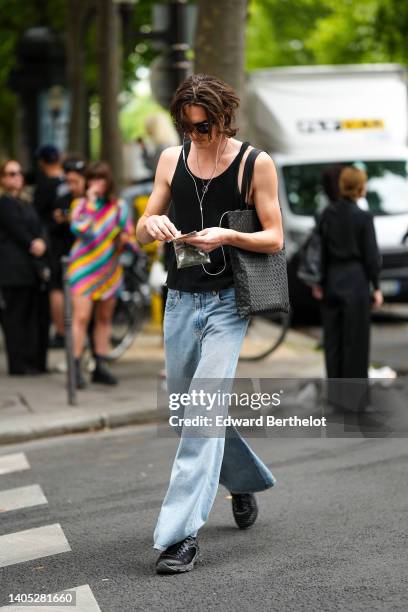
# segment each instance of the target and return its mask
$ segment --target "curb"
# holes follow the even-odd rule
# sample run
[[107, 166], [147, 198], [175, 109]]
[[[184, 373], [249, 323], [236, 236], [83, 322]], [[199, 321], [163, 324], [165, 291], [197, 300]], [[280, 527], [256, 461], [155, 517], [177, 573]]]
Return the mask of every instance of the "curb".
[[136, 411], [128, 409], [113, 413], [102, 412], [91, 414], [87, 410], [68, 415], [66, 411], [52, 415], [24, 415], [17, 420], [16, 418], [4, 419], [1, 424], [0, 439], [0, 445], [8, 444], [67, 434], [80, 433], [124, 426], [134, 424], [144, 424], [160, 420], [156, 407]]

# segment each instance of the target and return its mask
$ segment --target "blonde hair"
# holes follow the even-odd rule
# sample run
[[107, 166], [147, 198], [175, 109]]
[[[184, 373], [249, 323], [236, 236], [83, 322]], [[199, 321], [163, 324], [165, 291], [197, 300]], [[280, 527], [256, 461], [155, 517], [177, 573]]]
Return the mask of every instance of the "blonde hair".
[[146, 131], [153, 143], [157, 146], [175, 146], [179, 144], [179, 140], [178, 135], [169, 117], [163, 113], [156, 113], [146, 118], [145, 125]]
[[368, 178], [366, 172], [358, 168], [351, 166], [343, 168], [340, 174], [339, 183], [340, 195], [352, 199], [358, 199], [363, 193]]

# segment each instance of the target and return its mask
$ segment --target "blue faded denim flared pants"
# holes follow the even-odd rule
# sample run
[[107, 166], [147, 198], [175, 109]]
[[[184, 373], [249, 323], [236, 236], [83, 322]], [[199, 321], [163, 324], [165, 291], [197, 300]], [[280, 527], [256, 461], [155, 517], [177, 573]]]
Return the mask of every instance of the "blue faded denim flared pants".
[[[154, 533], [154, 549], [163, 550], [190, 535], [196, 535], [200, 527], [206, 522], [220, 483], [233, 493], [242, 493], [261, 491], [273, 486], [276, 481], [267, 467], [256, 455], [234, 427], [226, 426], [222, 435], [195, 437], [181, 435], [171, 474], [169, 486], [162, 505]], [[249, 321], [240, 317], [236, 308], [234, 287], [222, 290], [200, 293], [192, 293], [169, 289], [165, 308], [164, 333], [168, 393], [190, 392], [199, 386], [202, 380], [217, 379], [217, 389], [225, 392], [230, 391], [231, 382], [234, 377], [240, 350]], [[180, 381], [186, 381], [184, 389], [180, 389]], [[188, 407], [184, 411], [184, 416], [188, 416]]]

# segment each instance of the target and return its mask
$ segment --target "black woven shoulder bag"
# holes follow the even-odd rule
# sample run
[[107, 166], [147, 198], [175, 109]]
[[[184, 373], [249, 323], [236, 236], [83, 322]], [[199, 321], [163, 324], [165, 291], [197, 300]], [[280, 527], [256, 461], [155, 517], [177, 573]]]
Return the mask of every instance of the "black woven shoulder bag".
[[[289, 312], [290, 308], [285, 248], [271, 254], [260, 253], [241, 249], [236, 247], [230, 247], [230, 255], [234, 281], [237, 307], [238, 312], [241, 317], [263, 313]], [[241, 209], [226, 212], [229, 228], [242, 232], [252, 233], [263, 229], [255, 208], [248, 206], [248, 199], [256, 158], [261, 151], [253, 148], [248, 155], [244, 167], [240, 199]]]

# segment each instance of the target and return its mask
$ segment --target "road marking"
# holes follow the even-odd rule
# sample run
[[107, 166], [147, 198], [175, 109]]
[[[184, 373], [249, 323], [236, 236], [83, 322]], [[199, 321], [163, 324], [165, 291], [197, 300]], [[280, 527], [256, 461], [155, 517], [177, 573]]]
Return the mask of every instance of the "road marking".
[[69, 592], [75, 592], [76, 596], [76, 606], [69, 605], [59, 606], [48, 605], [46, 606], [37, 605], [33, 606], [23, 605], [8, 605], [4, 607], [0, 607], [0, 612], [101, 612], [100, 608], [95, 598], [89, 585], [85, 584], [78, 587], [59, 592], [58, 595]]
[[4, 535], [0, 537], [0, 567], [11, 565], [61, 553], [71, 551], [70, 546], [59, 523], [45, 526]]
[[48, 503], [42, 489], [39, 485], [32, 485], [0, 491], [0, 513], [18, 509], [40, 505]]
[[16, 454], [11, 454], [0, 456], [0, 475], [22, 470], [30, 469], [30, 466], [25, 454], [23, 453], [14, 453]]

